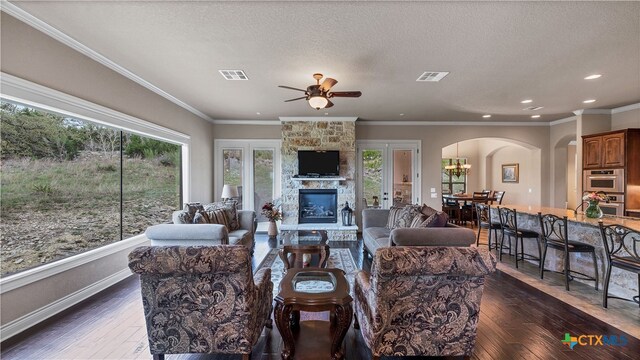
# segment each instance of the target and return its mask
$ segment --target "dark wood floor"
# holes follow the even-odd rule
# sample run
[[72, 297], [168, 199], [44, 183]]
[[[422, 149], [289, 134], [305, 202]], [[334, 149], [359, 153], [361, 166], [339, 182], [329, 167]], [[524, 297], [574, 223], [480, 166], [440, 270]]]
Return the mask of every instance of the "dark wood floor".
[[[640, 359], [640, 341], [501, 272], [497, 272], [487, 279], [481, 309], [477, 343], [472, 359]], [[139, 291], [139, 280], [133, 276], [47, 321], [35, 329], [3, 343], [0, 358], [7, 359], [150, 359]], [[629, 342], [625, 347], [600, 346], [576, 346], [573, 351], [560, 342], [566, 332], [574, 335], [625, 335]], [[271, 330], [266, 329], [254, 350], [252, 359], [279, 359], [282, 342], [276, 327]], [[361, 334], [352, 327], [345, 338], [346, 359], [369, 359], [371, 354], [364, 344]], [[362, 256], [362, 241], [356, 243], [331, 243], [331, 247], [345, 247], [350, 249], [359, 267], [369, 270], [371, 261]], [[275, 244], [264, 236], [258, 236], [254, 263], [255, 267]], [[239, 356], [219, 355], [168, 355], [167, 360], [188, 359], [239, 359]], [[300, 358], [308, 359], [322, 358], [317, 352], [297, 353]]]

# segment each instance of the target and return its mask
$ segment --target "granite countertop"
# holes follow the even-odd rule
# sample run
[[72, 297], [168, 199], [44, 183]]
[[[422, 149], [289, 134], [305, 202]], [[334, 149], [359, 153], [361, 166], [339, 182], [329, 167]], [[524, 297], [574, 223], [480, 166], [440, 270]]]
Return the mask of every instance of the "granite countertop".
[[573, 210], [553, 208], [537, 206], [517, 205], [504, 204], [499, 206], [514, 209], [518, 212], [529, 213], [527, 214], [536, 215], [539, 211], [543, 214], [551, 214], [562, 217], [567, 215], [568, 221], [572, 221], [586, 224], [590, 224], [597, 227], [599, 220], [602, 220], [604, 225], [611, 225], [613, 224], [622, 225], [637, 231], [640, 231], [640, 218], [620, 217], [606, 215], [599, 219], [587, 218], [582, 211], [575, 216]]

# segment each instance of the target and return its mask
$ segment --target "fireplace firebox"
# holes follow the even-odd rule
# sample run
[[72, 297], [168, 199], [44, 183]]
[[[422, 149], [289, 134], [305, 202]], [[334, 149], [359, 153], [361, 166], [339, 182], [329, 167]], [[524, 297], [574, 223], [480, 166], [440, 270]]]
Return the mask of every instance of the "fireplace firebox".
[[337, 223], [337, 189], [299, 189], [299, 212], [298, 223]]

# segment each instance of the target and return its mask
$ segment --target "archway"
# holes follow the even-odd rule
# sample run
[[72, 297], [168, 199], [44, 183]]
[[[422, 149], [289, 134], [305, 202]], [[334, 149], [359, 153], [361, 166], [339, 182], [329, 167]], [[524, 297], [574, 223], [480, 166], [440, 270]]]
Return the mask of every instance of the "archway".
[[[479, 191], [483, 189], [500, 190], [506, 191], [503, 203], [523, 205], [540, 205], [542, 197], [541, 190], [542, 181], [541, 172], [542, 161], [541, 156], [541, 149], [526, 143], [506, 138], [484, 137], [460, 141], [446, 146], [442, 148], [442, 159], [456, 158], [456, 147], [457, 145], [459, 158], [466, 158], [471, 167], [467, 180], [466, 192]], [[518, 172], [518, 178], [516, 182], [502, 181], [502, 165], [517, 164]]]
[[557, 208], [575, 208], [577, 205], [577, 182], [580, 181], [580, 174], [576, 173], [577, 169], [576, 158], [575, 134], [570, 134], [559, 139], [553, 146], [553, 152], [551, 155], [553, 159], [553, 164], [551, 168], [551, 187], [552, 191], [551, 198], [551, 206]]

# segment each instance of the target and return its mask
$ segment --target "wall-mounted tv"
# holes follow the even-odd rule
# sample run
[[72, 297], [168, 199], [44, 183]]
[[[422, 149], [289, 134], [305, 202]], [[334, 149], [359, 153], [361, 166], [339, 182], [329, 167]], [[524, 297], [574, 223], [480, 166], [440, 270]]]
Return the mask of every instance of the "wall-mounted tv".
[[319, 151], [311, 150], [298, 150], [298, 176], [339, 176], [339, 151], [335, 150], [323, 150]]

